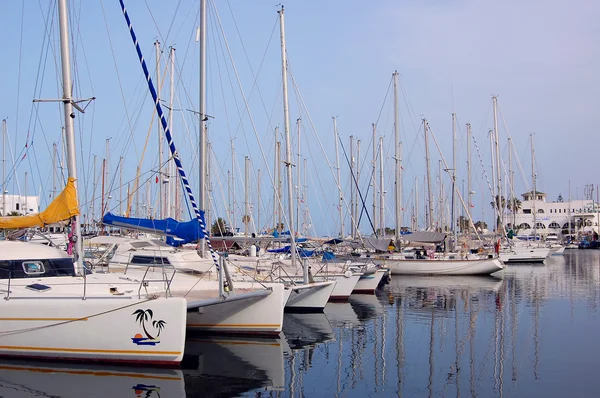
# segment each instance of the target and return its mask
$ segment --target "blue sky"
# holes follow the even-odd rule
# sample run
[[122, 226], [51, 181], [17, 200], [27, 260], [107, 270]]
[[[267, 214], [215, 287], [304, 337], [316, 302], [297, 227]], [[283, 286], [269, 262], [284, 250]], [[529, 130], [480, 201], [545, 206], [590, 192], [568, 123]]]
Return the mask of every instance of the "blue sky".
[[[332, 116], [338, 116], [338, 129], [347, 148], [350, 134], [361, 140], [361, 155], [366, 157], [361, 183], [370, 204], [366, 175], [371, 162], [371, 123], [378, 121], [378, 133], [386, 142], [387, 225], [392, 226], [393, 122], [391, 95], [388, 90], [394, 69], [401, 74], [400, 113], [404, 163], [404, 225], [409, 223], [415, 177], [420, 181], [419, 194], [423, 195], [424, 149], [420, 120], [424, 115], [442, 147], [447, 161], [451, 161], [451, 112], [456, 111], [459, 125], [459, 181], [465, 178], [465, 123], [470, 122], [489, 176], [489, 144], [486, 131], [492, 127], [491, 95], [499, 95], [502, 159], [507, 160], [507, 125], [524, 171], [516, 170], [516, 192], [525, 192], [531, 175], [529, 134], [534, 132], [538, 186], [554, 201], [560, 192], [566, 199], [570, 179], [573, 197], [582, 195], [584, 184], [595, 184], [594, 152], [600, 143], [595, 131], [598, 124], [600, 55], [598, 50], [600, 5], [587, 1], [530, 0], [382, 1], [371, 2], [349, 1], [292, 1], [285, 4], [287, 47], [291, 71], [298, 90], [290, 83], [290, 107], [293, 141], [296, 148], [295, 120], [301, 117], [301, 152], [308, 165], [308, 204], [317, 235], [337, 232], [336, 189], [326, 158], [333, 162]], [[277, 8], [273, 1], [215, 1], [222, 27], [218, 24], [213, 3], [209, 1], [208, 92], [209, 134], [216, 154], [213, 160], [214, 205], [218, 215], [223, 214], [227, 193], [227, 170], [231, 169], [230, 141], [235, 141], [237, 220], [243, 213], [243, 156], [252, 157], [253, 176], [261, 168], [261, 224], [266, 225], [272, 208], [271, 184], [260, 150], [261, 145], [270, 170], [273, 165], [273, 127], [282, 126], [281, 72]], [[91, 206], [93, 155], [98, 155], [97, 172], [105, 155], [105, 140], [110, 137], [109, 173], [114, 187], [118, 179], [117, 165], [120, 156], [125, 157], [124, 181], [133, 180], [150, 125], [152, 104], [117, 1], [87, 2], [71, 1], [71, 11], [76, 97], [97, 97], [84, 114], [77, 117], [81, 197], [87, 209]], [[60, 142], [60, 114], [57, 104], [32, 105], [32, 98], [59, 98], [56, 67], [59, 63], [56, 25], [44, 30], [49, 13], [56, 20], [55, 2], [31, 4], [4, 1], [0, 6], [3, 37], [13, 38], [4, 44], [1, 109], [7, 121], [12, 152], [19, 158], [28, 136], [35, 142], [24, 161], [18, 163], [16, 174], [22, 188], [25, 171], [29, 173], [28, 189], [47, 196], [51, 189], [51, 142]], [[168, 2], [149, 0], [126, 3], [149, 68], [154, 72], [154, 42], [157, 38], [166, 46], [177, 47], [176, 109], [198, 109], [198, 46], [194, 39], [198, 18], [197, 2], [190, 0]], [[193, 185], [198, 186], [194, 150], [198, 129], [191, 112], [183, 111], [174, 114], [174, 137]], [[490, 194], [474, 149], [475, 219], [491, 220]], [[152, 133], [141, 169], [150, 180], [158, 162], [156, 133]], [[246, 110], [221, 32], [222, 28], [252, 115], [256, 134]], [[348, 168], [342, 168], [342, 186], [349, 193]], [[437, 174], [438, 152], [432, 145], [433, 168]], [[109, 209], [119, 211], [115, 190]], [[15, 193], [17, 177], [8, 181], [8, 190]], [[301, 95], [308, 110], [300, 110], [297, 98]], [[166, 66], [168, 48], [164, 49], [162, 68]], [[168, 81], [161, 96], [168, 100]], [[153, 186], [150, 200], [155, 201], [157, 188]], [[363, 223], [360, 230], [368, 234], [369, 228]], [[252, 182], [254, 198], [258, 183]]]

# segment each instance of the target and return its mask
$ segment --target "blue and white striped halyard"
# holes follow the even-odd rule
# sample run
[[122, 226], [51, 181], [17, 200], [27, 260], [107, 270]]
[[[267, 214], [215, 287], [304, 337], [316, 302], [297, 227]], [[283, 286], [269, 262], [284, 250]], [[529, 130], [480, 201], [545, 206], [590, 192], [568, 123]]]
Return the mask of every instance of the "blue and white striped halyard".
[[124, 4], [123, 0], [119, 0], [127, 24], [143, 70], [151, 94], [160, 120], [164, 131], [167, 142], [183, 184], [197, 218], [217, 271], [219, 267], [215, 252], [213, 249], [209, 238], [204, 220], [197, 205], [187, 178], [177, 152], [165, 117], [150, 75], [143, 56], [129, 17]]

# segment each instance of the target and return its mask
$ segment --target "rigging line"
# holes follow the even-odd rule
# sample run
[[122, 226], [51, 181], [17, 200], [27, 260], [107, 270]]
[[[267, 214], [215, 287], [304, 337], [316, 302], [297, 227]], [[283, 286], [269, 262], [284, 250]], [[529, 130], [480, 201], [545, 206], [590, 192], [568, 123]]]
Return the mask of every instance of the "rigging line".
[[[447, 169], [449, 168], [442, 153], [434, 133], [430, 128], [429, 130], [436, 146], [438, 150], [438, 152], [445, 167]], [[453, 186], [452, 190], [456, 191], [456, 195], [459, 199], [467, 215], [469, 214], [468, 209], [459, 190], [457, 189], [456, 184], [452, 184]], [[481, 241], [482, 239], [475, 227], [473, 221], [471, 217], [469, 217], [469, 221], [478, 239]], [[451, 221], [454, 223], [454, 220]], [[441, 175], [440, 178], [441, 180]]]
[[216, 269], [220, 271], [220, 267], [218, 264], [216, 254], [212, 247], [210, 240], [207, 233], [203, 216], [195, 201], [193, 194], [182, 165], [181, 161], [178, 156], [167, 122], [162, 111], [162, 107], [160, 103], [145, 62], [138, 42], [136, 37], [130, 20], [124, 4], [123, 0], [119, 0], [123, 14], [125, 19], [142, 68], [147, 81], [149, 90], [151, 94], [156, 107], [157, 113], [160, 119], [169, 148], [174, 158], [175, 163], [181, 178], [182, 183], [186, 190], [191, 204], [193, 208], [206, 244], [211, 254]]
[[[317, 142], [321, 150], [321, 153], [326, 162], [331, 173], [334, 181], [339, 189], [341, 186], [341, 182], [337, 178], [336, 174], [328, 159], [323, 145], [318, 134], [307, 107], [302, 95], [296, 83], [295, 78], [290, 67], [289, 71], [289, 75], [291, 79], [294, 90], [297, 90], [303, 109], [306, 111], [306, 115]], [[342, 196], [342, 201], [346, 208], [346, 211], [349, 212], [350, 208], [348, 203], [344, 196]], [[358, 235], [362, 242], [362, 236]]]
[[381, 116], [386, 102], [387, 102], [387, 98], [389, 94], [391, 88], [392, 86], [393, 78], [394, 77], [390, 78], [389, 84], [385, 95], [377, 118], [375, 123], [378, 124], [379, 121]]
[[[17, 84], [16, 105], [15, 128], [14, 130], [18, 132], [19, 123], [20, 97], [21, 73], [22, 63], [23, 38], [24, 20], [25, 2], [22, 2], [20, 29], [19, 49], [18, 66]], [[16, 136], [15, 138], [15, 146], [16, 144]]]
[[[262, 147], [254, 121], [252, 114], [248, 111], [248, 116], [256, 139], [259, 144], [260, 151], [264, 164], [268, 164], [265, 153]], [[233, 70], [235, 75], [238, 86], [247, 109], [249, 110], [248, 101], [246, 97], [242, 86], [239, 77], [235, 64], [232, 63]], [[266, 166], [267, 173], [269, 177], [270, 182], [274, 187], [275, 183], [275, 178], [272, 174], [270, 169]], [[225, 38], [225, 44], [231, 58], [230, 48]], [[289, 224], [288, 216], [284, 213], [283, 216], [284, 220]], [[221, 25], [218, 13], [215, 14], [219, 22], [219, 26], [222, 31], [222, 25]], [[284, 208], [284, 206], [279, 202], [279, 208]], [[281, 200], [278, 198], [280, 202]]]
[[[355, 176], [354, 173], [351, 173], [352, 180], [354, 183], [361, 201], [363, 209], [366, 205], [363, 196]], [[347, 162], [348, 167], [351, 167], [349, 159], [343, 143], [340, 137], [337, 138], [341, 146], [345, 158]], [[370, 216], [367, 211], [367, 217], [369, 221], [371, 227], [376, 237], [377, 235], [375, 229]], [[360, 236], [360, 233], [358, 230], [360, 225], [357, 220], [352, 220], [352, 223], [355, 224], [355, 228]]]
[[[527, 190], [528, 191], [532, 191], [532, 187], [531, 190], [529, 184], [529, 179], [525, 177], [525, 173], [523, 169], [522, 165], [520, 161], [520, 157], [518, 156], [516, 151], [513, 151], [515, 154], [516, 161]], [[498, 113], [499, 113], [506, 131], [511, 144], [512, 148], [509, 148], [509, 152], [510, 151], [514, 149], [514, 141], [511, 134], [505, 119], [500, 109], [499, 103], [498, 105], [497, 103]]]
[[[104, 7], [104, 1], [100, 0], [103, 18], [108, 39], [114, 66], [117, 75], [117, 79], [125, 113], [128, 127], [129, 129], [129, 133], [133, 140], [134, 133], [134, 129], [131, 123], [131, 118], [130, 116], [120, 75], [116, 58], [108, 24]], [[137, 158], [139, 158], [139, 153], [138, 155], [137, 149], [134, 144], [134, 151]], [[90, 144], [91, 147], [91, 141]]]
[[[272, 30], [268, 40], [268, 42], [260, 62], [258, 70], [255, 74], [252, 68], [248, 54], [242, 40], [242, 36], [239, 30], [239, 28], [231, 7], [230, 1], [227, 1], [227, 4], [233, 19], [234, 25], [239, 38], [242, 44], [242, 48], [250, 69], [251, 74], [254, 79], [253, 85], [251, 89], [249, 94], [249, 98], [251, 98], [254, 89], [256, 86], [265, 113], [268, 117], [268, 113], [266, 107], [262, 94], [257, 84], [258, 78], [262, 69], [269, 48], [275, 31], [278, 23], [278, 17], [274, 17], [274, 22]], [[272, 129], [271, 118], [268, 118], [268, 124], [269, 129]], [[214, 0], [212, 2], [214, 5]], [[216, 8], [216, 5], [213, 6]]]

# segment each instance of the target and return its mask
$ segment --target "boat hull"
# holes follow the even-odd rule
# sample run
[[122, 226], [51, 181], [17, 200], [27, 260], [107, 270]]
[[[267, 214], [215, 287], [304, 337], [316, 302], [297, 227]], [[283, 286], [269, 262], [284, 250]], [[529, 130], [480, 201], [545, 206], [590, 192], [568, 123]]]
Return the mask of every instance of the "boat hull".
[[357, 294], [371, 294], [375, 292], [387, 270], [382, 269], [378, 269], [376, 272], [368, 274], [363, 274], [360, 278], [353, 290], [352, 293]]
[[302, 285], [289, 286], [292, 291], [284, 309], [290, 311], [322, 311], [327, 303], [335, 287], [336, 283], [335, 281], [328, 281], [326, 282], [319, 282]]
[[[0, 356], [83, 361], [142, 363], [164, 365], [175, 365], [181, 362], [184, 353], [186, 308], [185, 300], [180, 298], [139, 299], [125, 296], [121, 299], [113, 297], [88, 297], [85, 301], [78, 297], [67, 297], [45, 296], [46, 299], [26, 297], [16, 295], [8, 300], [0, 300]], [[163, 325], [162, 330], [154, 327], [153, 322], [161, 320]], [[138, 310], [145, 311], [145, 320], [138, 318]]]
[[549, 248], [518, 248], [509, 252], [501, 252], [499, 255], [500, 260], [504, 263], [543, 263], [546, 258], [548, 257], [550, 250]]
[[499, 271], [504, 268], [503, 264], [497, 259], [492, 258], [490, 259], [464, 260], [439, 260], [435, 259], [427, 260], [412, 259], [408, 260], [392, 259], [385, 260], [385, 264], [391, 271], [395, 275], [489, 275]]
[[[192, 301], [188, 301], [187, 327], [188, 331], [200, 332], [251, 335], [278, 336], [282, 329], [284, 308], [287, 295], [283, 284], [273, 283], [269, 285], [270, 293], [262, 295], [261, 291], [239, 292], [223, 300], [216, 300], [210, 301], [200, 300], [195, 307]], [[235, 287], [244, 287], [243, 283], [236, 283]]]

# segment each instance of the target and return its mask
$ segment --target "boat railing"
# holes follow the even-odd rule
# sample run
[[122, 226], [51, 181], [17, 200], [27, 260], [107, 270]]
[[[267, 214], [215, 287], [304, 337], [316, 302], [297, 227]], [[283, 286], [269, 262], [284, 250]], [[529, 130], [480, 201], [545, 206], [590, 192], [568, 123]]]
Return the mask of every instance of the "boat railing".
[[[164, 289], [165, 297], [171, 296], [171, 292], [170, 287], [177, 271], [173, 265], [164, 263], [152, 264], [135, 264], [127, 263], [124, 274], [126, 274], [130, 267], [145, 269], [138, 288], [138, 297], [141, 297], [143, 288], [147, 296], [149, 294], [148, 287], [152, 284], [162, 283]], [[156, 277], [155, 273], [157, 267], [160, 271], [160, 277]]]

